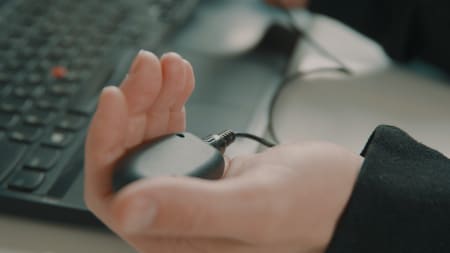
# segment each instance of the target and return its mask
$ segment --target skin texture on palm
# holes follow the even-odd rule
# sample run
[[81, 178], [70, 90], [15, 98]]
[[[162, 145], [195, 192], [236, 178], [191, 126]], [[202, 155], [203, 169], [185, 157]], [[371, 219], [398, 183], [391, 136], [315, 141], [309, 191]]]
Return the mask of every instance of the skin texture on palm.
[[85, 199], [88, 206], [107, 226], [142, 253], [189, 252], [240, 252], [245, 253], [276, 252], [280, 253], [323, 252], [331, 238], [337, 221], [348, 200], [362, 162], [361, 157], [333, 144], [319, 142], [283, 145], [256, 154], [238, 157], [229, 161], [223, 180], [211, 181], [185, 177], [164, 177], [140, 180], [127, 186], [117, 193], [112, 192], [112, 175], [115, 163], [130, 148], [164, 134], [183, 131], [185, 127], [184, 105], [194, 87], [194, 75], [191, 65], [177, 54], [167, 54], [159, 59], [149, 52], [141, 51], [137, 56], [127, 76], [119, 88], [113, 87], [105, 88], [101, 94], [97, 110], [91, 124], [86, 142], [85, 177]]

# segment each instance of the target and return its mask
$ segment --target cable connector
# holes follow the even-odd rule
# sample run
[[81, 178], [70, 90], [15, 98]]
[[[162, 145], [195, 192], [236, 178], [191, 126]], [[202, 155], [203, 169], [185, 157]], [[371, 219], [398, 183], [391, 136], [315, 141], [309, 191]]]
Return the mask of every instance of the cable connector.
[[246, 138], [258, 142], [263, 145], [270, 148], [270, 147], [274, 147], [276, 144], [269, 141], [263, 138], [247, 133], [236, 133], [231, 130], [226, 130], [219, 133], [210, 135], [202, 140], [219, 150], [222, 154], [224, 153], [226, 148], [234, 142], [236, 138]]
[[236, 136], [234, 132], [230, 130], [226, 130], [219, 133], [210, 135], [203, 139], [204, 141], [219, 150], [222, 154], [224, 153], [226, 148], [234, 142], [236, 138]]

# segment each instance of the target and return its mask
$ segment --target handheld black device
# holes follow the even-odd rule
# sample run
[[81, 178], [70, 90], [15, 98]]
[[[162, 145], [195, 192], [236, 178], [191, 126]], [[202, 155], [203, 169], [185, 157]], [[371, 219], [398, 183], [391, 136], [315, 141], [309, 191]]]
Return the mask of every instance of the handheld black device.
[[113, 185], [116, 192], [126, 185], [138, 179], [167, 175], [172, 176], [188, 176], [197, 177], [205, 179], [218, 179], [222, 177], [225, 163], [222, 154], [226, 146], [234, 140], [234, 136], [230, 131], [226, 131], [221, 134], [209, 136], [203, 140], [196, 136], [190, 133], [180, 133], [163, 136], [149, 143], [141, 145], [132, 150], [118, 162], [113, 179]]

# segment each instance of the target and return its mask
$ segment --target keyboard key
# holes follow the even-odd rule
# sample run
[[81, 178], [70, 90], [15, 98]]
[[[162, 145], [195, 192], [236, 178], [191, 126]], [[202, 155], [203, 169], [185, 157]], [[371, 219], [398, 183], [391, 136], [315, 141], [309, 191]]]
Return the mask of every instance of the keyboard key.
[[73, 60], [70, 65], [71, 68], [77, 70], [82, 69], [86, 69], [94, 65], [95, 61], [94, 59], [80, 57]]
[[29, 192], [31, 192], [37, 189], [43, 182], [45, 178], [45, 174], [41, 172], [32, 171], [24, 170], [20, 170], [15, 173], [11, 178], [8, 183], [8, 188], [20, 191]]
[[11, 127], [17, 122], [19, 117], [18, 116], [14, 114], [4, 113], [0, 113], [0, 129], [7, 129]]
[[55, 130], [45, 137], [42, 143], [44, 145], [57, 148], [63, 148], [67, 146], [72, 140], [73, 139], [73, 135], [69, 133], [62, 131]]
[[37, 99], [36, 104], [39, 109], [46, 110], [56, 110], [61, 108], [66, 104], [67, 100], [66, 98], [62, 97], [44, 96], [46, 97], [41, 97]]
[[78, 86], [75, 84], [67, 83], [63, 83], [61, 82], [59, 83], [58, 83], [51, 85], [49, 90], [52, 95], [57, 96], [69, 96], [77, 92]]
[[29, 91], [28, 87], [20, 86], [13, 88], [13, 95], [19, 98], [27, 98], [30, 94], [30, 89]]
[[[34, 48], [27, 46], [23, 47], [18, 53], [18, 58], [22, 60], [23, 61], [28, 61], [28, 60], [33, 58], [36, 57], [36, 52]], [[33, 43], [31, 40], [30, 43]]]
[[6, 72], [1, 71], [0, 74], [0, 85], [5, 85], [9, 83], [11, 81], [10, 74], [9, 74]]
[[0, 82], [0, 96], [6, 96], [10, 93], [12, 89], [12, 85], [8, 85], [2, 84]]
[[11, 104], [6, 102], [4, 104], [3, 101], [0, 105], [0, 111], [3, 112], [10, 113], [14, 113], [18, 111], [16, 107], [15, 106]]
[[[80, 81], [84, 80], [89, 76], [90, 72], [90, 71], [85, 69], [89, 67], [86, 67], [84, 70], [80, 69], [77, 70], [71, 69], [69, 73], [64, 77], [63, 81], [67, 82], [76, 83], [80, 82]], [[89, 66], [94, 66], [95, 60], [91, 60], [90, 62], [93, 63]]]
[[65, 115], [59, 122], [57, 126], [59, 128], [65, 130], [71, 131], [75, 131], [79, 130], [84, 126], [86, 125], [87, 119], [84, 117], [76, 115]]
[[37, 86], [21, 85], [13, 88], [12, 93], [16, 98], [23, 99], [31, 98], [40, 96], [44, 92], [43, 87]]
[[74, 36], [69, 34], [70, 35], [65, 35], [60, 37], [58, 43], [57, 41], [57, 46], [61, 47], [62, 48], [71, 48], [72, 45], [73, 47], [74, 41], [77, 39]]
[[23, 116], [23, 120], [25, 124], [37, 126], [42, 126], [50, 123], [53, 117], [53, 113], [46, 111], [37, 110], [33, 110], [28, 112]]
[[23, 62], [17, 59], [13, 59], [9, 60], [6, 64], [6, 68], [8, 71], [15, 72], [19, 70], [19, 69], [23, 67]]
[[31, 104], [29, 100], [20, 98], [14, 98], [9, 97], [2, 99], [2, 101], [0, 103], [0, 112], [5, 112], [12, 113], [19, 112], [25, 109]]
[[0, 41], [0, 49], [7, 51], [8, 50], [10, 46], [10, 42], [5, 38], [1, 38]]
[[[28, 75], [25, 81], [27, 84], [33, 85], [37, 85], [41, 84], [44, 80], [42, 75], [37, 73], [33, 73]], [[44, 67], [42, 65], [46, 63], [44, 62], [40, 64], [40, 67]]]
[[62, 79], [67, 75], [68, 71], [66, 67], [62, 66], [54, 66], [51, 70], [51, 74], [53, 78], [58, 79]]
[[53, 149], [46, 148], [42, 147], [41, 147], [35, 151], [28, 160], [25, 164], [26, 168], [39, 170], [46, 171], [50, 170], [56, 163], [61, 153], [60, 151]]
[[40, 136], [42, 131], [38, 128], [34, 127], [22, 126], [24, 125], [17, 127], [14, 128], [14, 130], [9, 135], [12, 140], [19, 142], [28, 143], [32, 143], [37, 140]]
[[50, 60], [55, 61], [57, 61], [63, 58], [65, 54], [65, 50], [63, 48], [59, 48], [57, 47], [55, 48], [54, 48], [50, 51], [49, 51], [47, 56]]
[[39, 33], [38, 29], [34, 30], [32, 30], [28, 38], [28, 43], [31, 47], [29, 48], [36, 48], [40, 47], [45, 44], [46, 40], [46, 37]]
[[5, 139], [0, 139], [0, 181], [2, 181], [7, 174], [12, 170], [13, 170], [16, 165], [18, 161], [20, 161], [22, 157], [25, 153], [27, 146], [23, 144], [11, 142]]
[[[45, 59], [42, 59], [35, 65], [35, 69], [40, 71], [44, 71], [46, 72], [50, 70], [52, 66], [52, 63], [49, 61]], [[33, 78], [36, 80], [42, 80], [41, 76], [40, 75]]]

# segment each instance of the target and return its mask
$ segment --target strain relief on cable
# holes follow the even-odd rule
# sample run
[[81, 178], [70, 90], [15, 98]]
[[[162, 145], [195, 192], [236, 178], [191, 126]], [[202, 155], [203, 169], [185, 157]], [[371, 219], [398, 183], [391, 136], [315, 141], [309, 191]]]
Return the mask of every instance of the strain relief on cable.
[[228, 146], [234, 142], [236, 138], [235, 134], [233, 131], [229, 130], [225, 130], [220, 133], [210, 135], [203, 139], [204, 141], [217, 149], [223, 154]]

